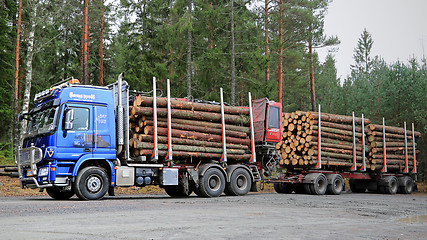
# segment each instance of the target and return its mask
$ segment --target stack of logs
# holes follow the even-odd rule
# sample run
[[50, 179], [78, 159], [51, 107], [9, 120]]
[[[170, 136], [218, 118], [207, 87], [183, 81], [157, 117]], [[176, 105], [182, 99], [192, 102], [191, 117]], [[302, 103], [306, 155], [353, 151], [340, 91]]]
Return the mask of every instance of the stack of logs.
[[[414, 168], [414, 151], [413, 136], [417, 138], [421, 137], [421, 133], [416, 131], [414, 132], [407, 130], [406, 133], [406, 149], [405, 146], [405, 129], [397, 127], [387, 126], [386, 125], [384, 130], [382, 125], [370, 124], [367, 137], [369, 144], [372, 148], [369, 153], [369, 157], [371, 164], [371, 170], [381, 170], [384, 165], [384, 139], [386, 144], [385, 152], [387, 169], [390, 169], [402, 171], [406, 168], [406, 157], [408, 162], [408, 171]], [[385, 140], [383, 136], [384, 132], [385, 129]], [[407, 150], [407, 154], [405, 154], [405, 149]], [[416, 149], [415, 154], [418, 153]]]
[[[363, 161], [363, 150], [365, 150], [365, 157], [366, 167], [372, 170], [381, 170], [383, 166], [383, 139], [382, 126], [371, 124], [369, 119], [364, 119], [365, 133], [365, 147], [363, 147], [362, 134], [362, 118], [355, 117], [354, 140], [353, 137], [353, 117], [349, 116], [321, 113], [321, 156], [323, 168], [333, 169], [354, 170], [361, 170]], [[318, 149], [319, 145], [318, 138], [318, 123], [319, 114], [316, 112], [305, 112], [297, 111], [295, 112], [282, 114], [282, 121], [283, 129], [281, 141], [275, 146], [282, 158], [280, 164], [298, 167], [304, 166], [308, 167], [312, 167], [318, 163]], [[404, 128], [386, 126], [386, 154], [388, 171], [403, 171], [405, 164], [405, 145]], [[412, 169], [413, 163], [412, 132], [407, 130], [408, 148], [408, 163]], [[416, 138], [421, 136], [420, 132], [415, 132]], [[355, 152], [356, 166], [353, 164]], [[353, 140], [356, 144], [354, 149], [353, 149]]]
[[[283, 113], [282, 118], [283, 129], [282, 140], [276, 145], [276, 149], [278, 149], [283, 160], [283, 165], [315, 165], [318, 161], [318, 132], [318, 112], [305, 112], [297, 111], [290, 113]], [[353, 167], [353, 118], [348, 116], [321, 113], [321, 147], [322, 165], [330, 167], [349, 168]], [[355, 118], [355, 136], [356, 148], [355, 150], [358, 169], [362, 166], [362, 118]], [[365, 126], [370, 123], [369, 119], [365, 119]]]
[[[203, 160], [214, 159], [220, 160], [223, 152], [221, 114], [221, 106], [216, 104], [199, 103], [186, 101], [185, 99], [171, 99], [171, 127], [173, 159], [188, 161], [199, 159]], [[154, 147], [153, 97], [147, 97], [135, 96], [130, 110], [130, 146], [131, 150], [135, 156], [145, 156], [150, 160]], [[244, 161], [249, 160], [251, 156], [250, 145], [250, 131], [249, 108], [232, 107], [224, 106], [227, 157], [228, 161]], [[167, 115], [168, 111], [166, 98], [157, 98], [157, 122], [159, 159], [164, 159], [168, 151], [168, 126]]]

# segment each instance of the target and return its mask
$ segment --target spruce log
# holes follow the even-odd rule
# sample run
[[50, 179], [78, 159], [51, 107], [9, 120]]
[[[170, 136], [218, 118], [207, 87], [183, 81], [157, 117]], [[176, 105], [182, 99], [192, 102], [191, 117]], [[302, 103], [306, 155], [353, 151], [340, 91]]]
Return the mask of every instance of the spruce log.
[[[223, 147], [221, 142], [211, 142], [207, 141], [197, 140], [182, 138], [172, 137], [172, 144], [190, 145], [195, 146], [214, 147], [219, 148]], [[141, 134], [137, 136], [139, 141], [150, 142], [154, 142], [154, 136], [152, 135], [145, 135]], [[234, 144], [227, 143], [226, 146], [227, 148], [248, 150], [249, 149], [248, 145]], [[163, 136], [158, 136], [158, 142], [161, 143], [168, 143], [168, 138]]]
[[[386, 133], [388, 132], [385, 133], [386, 138], [387, 138], [404, 139], [405, 137], [406, 136], [399, 134]], [[372, 136], [376, 136], [383, 137], [383, 132], [373, 131], [370, 130], [368, 133], [368, 135]], [[407, 135], [408, 140], [409, 139], [412, 139], [412, 135]]]
[[[183, 130], [199, 132], [215, 134], [220, 135], [222, 135], [222, 129], [210, 128], [198, 126], [175, 123], [170, 124], [172, 125], [172, 129], [176, 129]], [[233, 131], [229, 130], [226, 130], [226, 136], [234, 137], [239, 138], [247, 138], [248, 136], [246, 133]], [[168, 127], [168, 123], [163, 121], [158, 121], [157, 124], [158, 127], [163, 127], [167, 128]], [[151, 120], [146, 120], [146, 125], [149, 126], [153, 126], [154, 122]]]
[[[172, 129], [172, 136], [174, 137], [191, 139], [209, 141], [218, 142], [222, 142], [222, 136], [218, 135], [204, 133], [189, 131]], [[248, 146], [251, 144], [250, 139], [245, 139], [230, 137], [226, 137], [226, 143], [239, 144], [247, 145]], [[164, 128], [158, 127], [158, 135], [161, 136], [167, 136], [168, 132], [168, 128]], [[154, 133], [154, 128], [151, 126], [145, 126], [148, 131], [148, 135], [153, 135]]]
[[[352, 155], [342, 154], [337, 153], [329, 152], [322, 151], [321, 154], [323, 159], [323, 156], [328, 157], [339, 159], [353, 159], [353, 157]], [[362, 156], [356, 156], [356, 160], [362, 160]], [[316, 150], [314, 150], [314, 155], [316, 155], [317, 157], [318, 151]]]
[[[172, 150], [175, 151], [199, 152], [220, 153], [224, 152], [222, 148], [216, 148], [199, 146], [181, 145], [173, 144], [172, 146]], [[140, 149], [154, 149], [154, 144], [150, 142], [143, 142], [137, 141], [133, 148]], [[227, 149], [227, 154], [245, 154], [245, 150], [235, 149]], [[168, 145], [166, 144], [158, 144], [158, 149], [161, 150], [168, 150]]]
[[[217, 122], [221, 122], [221, 114], [219, 113], [206, 112], [186, 110], [172, 109], [171, 112], [171, 116], [175, 118], [180, 118], [194, 120], [208, 121]], [[225, 114], [225, 122], [228, 124], [233, 124], [238, 125], [249, 126], [250, 120], [248, 116], [242, 115], [233, 115]], [[153, 116], [153, 108], [149, 107], [131, 107], [131, 115], [148, 116]], [[167, 117], [167, 108], [157, 108], [157, 113], [159, 117]]]
[[[212, 112], [221, 113], [221, 104], [212, 104], [192, 102], [179, 100], [175, 99], [171, 99], [171, 106], [173, 109], [190, 110], [208, 112]], [[249, 115], [249, 108], [239, 107], [224, 106], [224, 111], [226, 114], [243, 115]], [[141, 97], [140, 106], [149, 107], [153, 107], [153, 97]], [[157, 98], [157, 107], [161, 107], [166, 108], [167, 106], [167, 98]]]
[[[351, 144], [340, 144], [324, 142], [322, 138], [322, 141], [321, 146], [337, 148], [338, 149], [342, 149], [351, 150], [353, 149], [353, 145]], [[362, 151], [362, 147], [360, 144], [355, 146], [357, 151]], [[365, 146], [365, 152], [370, 152], [371, 147], [369, 146]], [[318, 146], [318, 142], [311, 142], [311, 145], [316, 146]]]
[[[389, 126], [385, 126], [385, 131], [389, 133], [392, 133], [404, 135], [405, 131], [404, 132], [404, 128]], [[369, 129], [374, 130], [381, 132], [383, 131], [383, 125], [370, 124], [369, 127]], [[415, 131], [415, 137], [421, 137], [421, 133], [417, 131]], [[406, 131], [408, 136], [412, 136], [412, 131], [410, 130], [408, 130]]]
[[[323, 132], [327, 132], [331, 133], [338, 134], [346, 136], [353, 136], [353, 132], [351, 131], [344, 130], [327, 127], [323, 127], [322, 125], [321, 130]], [[355, 136], [358, 138], [362, 138], [362, 133], [355, 132]], [[313, 130], [318, 130], [318, 126], [314, 125], [316, 126], [313, 126]]]
[[[403, 146], [404, 148], [405, 144], [404, 141], [398, 141], [398, 143], [395, 139], [394, 141], [386, 142], [386, 147], [399, 147]], [[374, 141], [376, 142], [372, 142], [371, 145], [373, 147], [382, 148], [383, 146], [383, 142], [381, 141]], [[408, 141], [408, 148], [411, 147], [412, 149], [413, 145], [412, 141], [411, 140], [409, 143]], [[416, 145], [417, 147], [417, 142]]]
[[[344, 130], [353, 131], [353, 126], [349, 124], [342, 124], [330, 122], [322, 121], [321, 124], [321, 126]], [[360, 126], [355, 126], [355, 131], [361, 133], [362, 131], [362, 127]], [[318, 120], [314, 120], [314, 122], [313, 126], [318, 126]], [[365, 128], [365, 135], [369, 130], [366, 126]]]
[[[336, 139], [351, 142], [353, 142], [353, 137], [349, 136], [346, 136], [338, 134], [331, 133], [325, 132], [322, 131], [321, 134], [323, 140], [323, 137], [328, 138]], [[317, 130], [313, 130], [313, 135], [318, 135], [318, 131]], [[360, 142], [362, 141], [358, 138], [356, 138], [356, 142]]]
[[[352, 124], [353, 120], [352, 116], [339, 115], [326, 113], [321, 113], [321, 119], [322, 121], [339, 123], [343, 123]], [[356, 117], [355, 118], [355, 124], [361, 125], [362, 121], [362, 118]], [[310, 112], [313, 117], [313, 119], [318, 120], [318, 112]], [[365, 126], [369, 125], [371, 121], [369, 119], [365, 118], [364, 120], [365, 124]]]
[[[379, 164], [371, 164], [370, 167], [371, 171], [380, 170], [383, 168], [383, 165]], [[387, 165], [387, 169], [390, 170], [394, 170], [394, 171], [402, 169], [404, 169], [397, 165]]]
[[[211, 160], [213, 159], [217, 159], [219, 160], [221, 158], [222, 154], [212, 153], [192, 152], [178, 151], [174, 151], [173, 153], [173, 157], [184, 158], [190, 159], [191, 158], [207, 158]], [[251, 158], [252, 154], [245, 154], [241, 155], [241, 154], [238, 155], [231, 154], [226, 156], [228, 159], [239, 160], [247, 160], [247, 161]], [[139, 150], [139, 154], [142, 155], [151, 155], [153, 151], [148, 149], [142, 149], [144, 150]], [[167, 155], [167, 151], [161, 150], [158, 152], [160, 157], [161, 156], [165, 156]]]

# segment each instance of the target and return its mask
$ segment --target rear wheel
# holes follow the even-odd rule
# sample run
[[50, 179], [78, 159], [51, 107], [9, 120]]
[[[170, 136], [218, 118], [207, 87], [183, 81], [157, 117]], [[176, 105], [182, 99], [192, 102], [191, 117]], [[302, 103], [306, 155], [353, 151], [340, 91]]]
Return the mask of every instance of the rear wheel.
[[237, 168], [237, 169], [233, 171], [231, 175], [230, 182], [226, 184], [226, 187], [224, 192], [228, 195], [236, 196], [245, 195], [250, 191], [252, 184], [251, 178], [249, 174], [249, 172], [242, 168]]
[[46, 188], [48, 195], [54, 199], [59, 200], [66, 200], [72, 197], [75, 193], [72, 191], [63, 191], [60, 189], [56, 187], [48, 187], [50, 188]]
[[413, 192], [414, 184], [414, 183], [412, 178], [408, 176], [406, 176], [398, 178], [399, 186], [398, 192], [404, 194], [411, 194]]
[[217, 197], [221, 195], [225, 188], [225, 178], [223, 174], [219, 169], [215, 168], [210, 168], [205, 172], [204, 176], [200, 177], [199, 182], [199, 188], [200, 194], [204, 197]]
[[344, 182], [340, 174], [329, 174], [327, 175], [326, 175], [328, 180], [327, 193], [333, 195], [339, 195], [341, 194], [343, 190]]
[[308, 189], [306, 188], [309, 188], [311, 194], [316, 195], [321, 195], [325, 194], [327, 189], [328, 183], [327, 179], [325, 175], [321, 173], [311, 173], [306, 175], [305, 179], [309, 181], [303, 184], [305, 188], [307, 193], [308, 193]]
[[96, 167], [86, 167], [78, 173], [75, 181], [73, 186], [76, 194], [80, 199], [85, 200], [95, 200], [102, 199], [106, 194], [108, 190], [109, 186], [109, 181], [108, 177], [106, 173], [102, 168]]
[[394, 176], [388, 176], [381, 178], [378, 183], [378, 185], [380, 189], [380, 191], [386, 194], [396, 194], [398, 190], [399, 184], [397, 178]]

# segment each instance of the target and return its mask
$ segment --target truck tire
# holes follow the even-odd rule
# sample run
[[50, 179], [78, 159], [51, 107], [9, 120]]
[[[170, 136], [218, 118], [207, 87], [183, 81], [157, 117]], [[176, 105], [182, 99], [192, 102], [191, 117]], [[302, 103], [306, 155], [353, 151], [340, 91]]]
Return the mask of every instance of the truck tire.
[[327, 192], [328, 194], [333, 195], [339, 195], [342, 193], [344, 186], [344, 182], [341, 175], [337, 174], [327, 174], [326, 176], [328, 181]]
[[66, 200], [71, 198], [75, 193], [72, 191], [61, 191], [59, 188], [55, 187], [48, 187], [50, 188], [46, 188], [46, 192], [47, 192], [49, 196], [56, 200]]
[[110, 186], [108, 177], [106, 173], [102, 168], [96, 167], [86, 167], [78, 173], [75, 181], [73, 186], [75, 190], [76, 195], [82, 200], [96, 200], [101, 199], [105, 196], [108, 191], [109, 186]]
[[310, 189], [310, 193], [314, 195], [321, 195], [325, 194], [327, 189], [328, 183], [327, 179], [325, 175], [321, 173], [308, 173], [304, 178], [304, 189], [305, 187], [307, 194]]
[[303, 185], [304, 193], [308, 194], [312, 194], [311, 187], [309, 186], [313, 184], [306, 183], [304, 184]]
[[215, 168], [209, 168], [205, 173], [199, 180], [199, 186], [200, 194], [204, 197], [217, 197], [221, 195], [225, 188], [225, 178], [223, 174], [219, 169]]
[[285, 194], [289, 194], [292, 193], [293, 189], [294, 188], [290, 185], [292, 184], [286, 183], [274, 183], [274, 188], [277, 193]]
[[403, 176], [405, 177], [399, 177], [398, 179], [399, 187], [398, 192], [402, 194], [410, 194], [413, 192], [414, 184], [414, 183], [412, 178], [408, 176]]
[[164, 189], [167, 194], [172, 197], [188, 197], [191, 193], [191, 191], [186, 190], [180, 185], [176, 185], [178, 186], [164, 186]]
[[252, 184], [251, 178], [249, 172], [242, 168], [237, 168], [237, 169], [233, 171], [230, 178], [230, 182], [226, 184], [225, 191], [224, 191], [227, 195], [234, 196], [240, 196], [245, 195], [250, 191]]
[[399, 186], [399, 184], [397, 178], [394, 176], [388, 176], [381, 178], [378, 183], [378, 187], [381, 193], [390, 194], [396, 194], [398, 190]]

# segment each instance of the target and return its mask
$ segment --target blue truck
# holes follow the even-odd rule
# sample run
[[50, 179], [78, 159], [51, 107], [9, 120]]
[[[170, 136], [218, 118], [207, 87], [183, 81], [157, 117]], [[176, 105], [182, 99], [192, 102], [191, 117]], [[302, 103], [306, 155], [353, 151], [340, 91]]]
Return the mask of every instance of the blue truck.
[[[132, 115], [130, 111], [133, 93], [120, 74], [117, 82], [104, 87], [98, 86], [82, 85], [75, 79], [65, 80], [35, 95], [33, 108], [20, 116], [20, 120], [28, 120], [28, 127], [23, 139], [23, 144], [16, 157], [21, 187], [44, 190], [53, 198], [59, 200], [68, 199], [75, 195], [82, 200], [101, 200], [107, 193], [113, 197], [115, 187], [120, 187], [157, 185], [165, 189], [166, 193], [173, 197], [187, 197], [193, 192], [202, 197], [217, 197], [224, 193], [228, 195], [244, 195], [251, 191], [257, 191], [256, 182], [260, 181], [274, 183], [275, 190], [279, 193], [286, 193], [304, 191], [313, 194], [340, 194], [344, 188], [344, 178], [350, 178], [350, 186], [354, 191], [362, 192], [368, 189], [379, 189], [387, 193], [394, 193], [403, 188], [405, 193], [412, 193], [413, 179], [409, 174], [404, 174], [351, 171], [328, 168], [328, 164], [323, 164], [321, 168], [290, 166], [285, 165], [276, 150], [277, 144], [281, 142], [283, 129], [281, 104], [265, 99], [252, 101], [249, 93], [249, 105], [245, 111], [249, 118], [247, 144], [244, 154], [226, 157], [234, 149], [227, 149], [226, 120], [225, 110], [235, 110], [239, 107], [225, 107], [223, 101], [215, 106], [220, 117], [215, 126], [220, 126], [222, 141], [222, 154], [206, 154], [207, 146], [196, 147], [192, 154], [176, 151], [171, 143], [171, 114], [169, 86], [167, 101], [167, 138], [167, 149], [159, 150], [159, 140], [157, 124], [156, 82], [154, 78], [152, 96], [153, 102], [152, 118], [154, 122], [151, 148], [152, 156], [139, 156], [131, 151], [130, 145], [134, 144], [130, 131]], [[172, 160], [172, 154], [181, 157], [179, 161]], [[159, 153], [167, 156], [159, 158]], [[145, 110], [141, 107], [142, 115]]]

